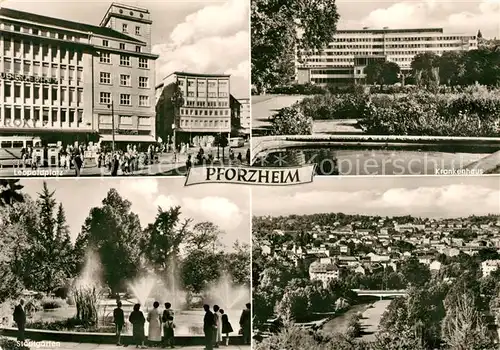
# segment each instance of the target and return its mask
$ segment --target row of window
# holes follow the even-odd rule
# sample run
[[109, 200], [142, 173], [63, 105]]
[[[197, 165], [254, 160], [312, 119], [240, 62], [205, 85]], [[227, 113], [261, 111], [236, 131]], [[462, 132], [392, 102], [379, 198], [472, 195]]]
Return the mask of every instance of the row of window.
[[[100, 82], [101, 84], [112, 85], [111, 74], [110, 72], [100, 72]], [[123, 86], [130, 87], [132, 86], [131, 81], [131, 76], [126, 74], [120, 74], [120, 85]], [[138, 86], [141, 88], [149, 88], [149, 79], [150, 78], [142, 76], [138, 78]]]
[[180, 126], [183, 127], [187, 127], [198, 128], [202, 127], [209, 128], [228, 128], [229, 126], [229, 121], [227, 120], [222, 121], [216, 120], [210, 120], [188, 119], [181, 119], [180, 122]]
[[[111, 63], [111, 53], [107, 52], [101, 52], [100, 55], [100, 63], [112, 64]], [[131, 57], [127, 55], [120, 55], [120, 65], [122, 66], [126, 66], [130, 67], [131, 65]], [[139, 60], [138, 66], [139, 68], [148, 69], [148, 59], [146, 58], [140, 57]]]
[[[4, 120], [14, 120], [14, 125], [21, 125], [21, 120], [30, 120], [48, 122], [50, 121], [54, 123], [60, 122], [63, 123], [67, 122], [71, 123], [75, 122], [81, 123], [83, 120], [83, 109], [50, 108], [44, 107], [45, 108], [35, 107], [32, 108], [28, 107], [14, 106], [4, 105], [3, 114]], [[2, 111], [2, 109], [0, 105], [0, 115]]]
[[195, 101], [187, 100], [185, 103], [186, 106], [193, 107], [228, 107], [229, 105], [230, 104], [226, 101]]
[[[119, 43], [119, 49], [121, 50], [125, 50], [127, 49], [127, 45], [124, 43]], [[107, 40], [103, 40], [102, 43], [103, 46], [106, 47], [110, 47], [109, 45], [109, 41]], [[141, 46], [136, 45], [135, 47], [135, 51], [137, 52], [141, 52]]]
[[[207, 82], [208, 83], [206, 85], [210, 88], [215, 88], [217, 85], [217, 80], [211, 80], [207, 81], [203, 79], [201, 80], [192, 79], [188, 79], [187, 81], [187, 85], [188, 87], [192, 87], [196, 85], [196, 80], [198, 88], [204, 88], [205, 86], [205, 82]], [[228, 81], [226, 80], [219, 80], [218, 83], [219, 83], [219, 87], [227, 87], [228, 85]], [[180, 87], [184, 86], [184, 80], [178, 80], [178, 84]]]
[[18, 58], [31, 59], [48, 62], [56, 62], [68, 64], [79, 65], [79, 66], [83, 65], [83, 53], [80, 51], [67, 50], [57, 46], [33, 44], [27, 41], [13, 41], [6, 39], [3, 43], [3, 50], [2, 52], [3, 56]]
[[208, 109], [203, 110], [191, 109], [187, 109], [181, 108], [180, 110], [180, 114], [182, 115], [207, 116], [228, 116], [229, 114], [229, 110], [206, 110]]
[[394, 48], [398, 49], [409, 48], [427, 48], [450, 47], [461, 47], [463, 43], [446, 43], [442, 44], [432, 43], [428, 43], [426, 44], [397, 44], [377, 45], [339, 45], [334, 48], [327, 49], [323, 50], [328, 54], [335, 54], [334, 49], [344, 49], [353, 50], [379, 48]]
[[3, 90], [4, 98], [5, 102], [9, 102], [9, 98], [13, 98], [17, 101], [20, 99], [24, 98], [24, 103], [28, 104], [31, 100], [35, 102], [40, 99], [43, 99], [43, 104], [50, 105], [61, 105], [77, 103], [78, 105], [83, 104], [83, 89], [70, 88], [54, 86], [25, 83], [24, 87], [19, 84], [13, 84], [5, 82]]
[[[119, 125], [133, 125], [133, 116], [131, 115], [119, 115], [118, 117]], [[151, 118], [146, 116], [138, 116], [137, 119], [137, 124], [140, 126], [150, 126], [151, 124]], [[113, 120], [112, 122], [113, 117], [110, 115], [100, 115], [99, 118], [99, 123], [102, 124], [112, 124]]]
[[474, 36], [446, 36], [424, 37], [409, 36], [403, 37], [388, 37], [372, 37], [350, 38], [333, 38], [331, 45], [336, 42], [370, 42], [374, 41], [378, 42], [389, 41], [395, 42], [404, 41], [437, 41], [470, 40], [474, 40], [477, 38]]
[[45, 62], [22, 60], [18, 59], [4, 58], [3, 63], [3, 72], [8, 73], [30, 75], [37, 77], [48, 77], [64, 81], [69, 81], [70, 85], [75, 80], [79, 82], [83, 81], [83, 67], [70, 66], [56, 63], [50, 64]]
[[[131, 95], [129, 94], [120, 94], [120, 99], [119, 101], [121, 106], [131, 106], [132, 104]], [[100, 92], [100, 103], [103, 104], [111, 104], [112, 101], [110, 92]], [[149, 107], [150, 105], [150, 101], [149, 96], [141, 95], [139, 95], [139, 106], [144, 107]]]
[[208, 97], [212, 98], [221, 97], [227, 97], [230, 95], [226, 92], [218, 92], [220, 93], [214, 92], [207, 92], [209, 93], [201, 92], [196, 93], [193, 91], [188, 91], [187, 96], [188, 97], [199, 97], [203, 98]]
[[45, 37], [55, 39], [73, 41], [80, 41], [81, 38], [76, 36], [72, 34], [60, 32], [53, 32], [46, 29], [41, 29], [23, 26], [16, 24], [3, 23], [2, 25], [3, 29], [28, 34]]
[[[127, 23], [123, 23], [122, 26], [122, 32], [128, 34], [129, 32], [128, 24]], [[135, 35], [140, 36], [141, 34], [141, 27], [139, 26], [135, 26]]]

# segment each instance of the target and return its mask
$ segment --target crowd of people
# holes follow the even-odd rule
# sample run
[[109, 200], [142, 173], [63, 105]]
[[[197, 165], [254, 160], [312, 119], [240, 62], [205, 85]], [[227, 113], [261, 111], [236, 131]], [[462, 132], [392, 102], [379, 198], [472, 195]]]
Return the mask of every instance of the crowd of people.
[[[133, 341], [137, 348], [145, 348], [146, 340], [149, 346], [156, 347], [169, 347], [174, 348], [175, 342], [175, 331], [174, 314], [171, 303], [165, 303], [163, 312], [160, 312], [160, 302], [154, 301], [152, 310], [150, 310], [145, 317], [140, 304], [135, 304], [127, 320], [132, 324], [132, 331]], [[203, 327], [205, 343], [205, 350], [211, 350], [220, 346], [229, 346], [229, 335], [234, 332], [233, 328], [226, 313], [218, 305], [214, 305], [211, 311], [210, 305], [203, 305], [205, 313], [203, 320]], [[239, 334], [242, 335], [244, 344], [251, 345], [251, 305], [249, 302], [241, 314], [239, 322], [240, 327]], [[116, 345], [122, 346], [122, 333], [126, 323], [125, 315], [121, 301], [117, 301], [117, 305], [113, 312], [113, 321], [115, 325], [116, 333]], [[18, 341], [25, 342], [25, 330], [27, 318], [23, 299], [19, 303], [15, 308], [13, 318], [18, 328]], [[148, 323], [148, 338], [145, 337], [145, 328], [146, 320]]]

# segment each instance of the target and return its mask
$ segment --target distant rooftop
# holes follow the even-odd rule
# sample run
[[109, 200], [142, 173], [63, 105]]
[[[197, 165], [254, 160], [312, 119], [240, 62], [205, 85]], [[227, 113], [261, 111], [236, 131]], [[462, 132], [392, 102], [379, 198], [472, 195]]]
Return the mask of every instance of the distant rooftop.
[[0, 10], [0, 16], [4, 16], [15, 20], [35, 22], [43, 25], [47, 25], [61, 27], [82, 32], [90, 32], [95, 34], [139, 43], [143, 43], [143, 42], [120, 32], [114, 30], [110, 28], [77, 22], [70, 21], [62, 19], [40, 15], [3, 7]]
[[363, 29], [343, 30], [337, 30], [336, 33], [339, 34], [355, 34], [368, 33], [366, 32], [373, 33], [413, 33], [417, 32], [422, 33], [443, 33], [443, 28], [410, 28], [412, 29], [406, 28], [402, 29], [380, 28], [376, 28], [364, 27]]
[[227, 74], [213, 74], [197, 73], [187, 72], [177, 71], [168, 75], [167, 77], [173, 75], [179, 75], [193, 77], [198, 77], [217, 78], [222, 78], [220, 77], [228, 78], [231, 76]]

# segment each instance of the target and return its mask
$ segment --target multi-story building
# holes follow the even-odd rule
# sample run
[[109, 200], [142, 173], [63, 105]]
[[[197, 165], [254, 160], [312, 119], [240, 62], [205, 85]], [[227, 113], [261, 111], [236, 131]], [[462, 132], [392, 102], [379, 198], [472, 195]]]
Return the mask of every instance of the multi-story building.
[[500, 260], [487, 260], [481, 263], [481, 268], [483, 276], [484, 277], [490, 276], [492, 272], [497, 271], [500, 266]]
[[341, 270], [333, 258], [322, 258], [313, 262], [309, 267], [309, 275], [311, 280], [320, 280], [326, 286], [330, 280], [337, 279], [341, 276]]
[[[175, 130], [175, 144], [187, 143], [197, 146], [211, 146], [217, 134], [223, 134], [230, 138], [231, 128], [232, 110], [230, 100], [230, 75], [199, 74], [180, 72], [174, 72], [166, 77], [156, 88], [156, 98], [157, 128], [158, 134], [163, 141], [169, 143], [173, 140]], [[183, 99], [183, 105], [175, 109], [171, 99], [178, 87]]]
[[75, 22], [4, 8], [0, 8], [0, 134], [4, 136], [40, 137], [43, 143], [83, 141], [111, 141], [114, 121], [116, 142], [155, 142], [154, 104], [155, 60], [159, 57], [151, 53], [151, 23], [150, 13], [147, 9], [112, 3], [99, 26]]
[[322, 50], [308, 53], [304, 62], [296, 62], [296, 81], [300, 84], [310, 83], [338, 85], [355, 82], [361, 82], [365, 79], [364, 68], [372, 60], [385, 60], [397, 63], [404, 74], [411, 70], [411, 62], [416, 54], [428, 52], [433, 52], [439, 55], [447, 51], [461, 51], [477, 49], [478, 43], [475, 35], [457, 34], [444, 33], [443, 28], [399, 29], [390, 29], [386, 27], [384, 29], [340, 30], [336, 32], [332, 41]]
[[242, 130], [245, 135], [250, 136], [251, 132], [251, 109], [250, 99], [248, 98], [241, 98], [237, 100], [239, 101], [241, 105], [240, 110], [240, 114], [241, 126]]

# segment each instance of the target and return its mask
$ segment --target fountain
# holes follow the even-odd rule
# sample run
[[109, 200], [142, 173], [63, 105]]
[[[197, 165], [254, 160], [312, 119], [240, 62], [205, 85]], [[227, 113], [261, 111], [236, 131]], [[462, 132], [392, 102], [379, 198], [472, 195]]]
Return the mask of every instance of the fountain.
[[236, 286], [232, 283], [231, 278], [226, 272], [213, 287], [209, 289], [208, 294], [209, 298], [216, 304], [220, 306], [221, 308], [230, 310], [235, 309], [243, 309], [244, 305], [250, 300], [250, 295], [249, 288], [244, 286]]
[[137, 298], [138, 302], [141, 306], [145, 306], [149, 296], [150, 296], [151, 292], [157, 283], [158, 279], [151, 274], [150, 275], [143, 277], [132, 283], [128, 285], [135, 298]]

